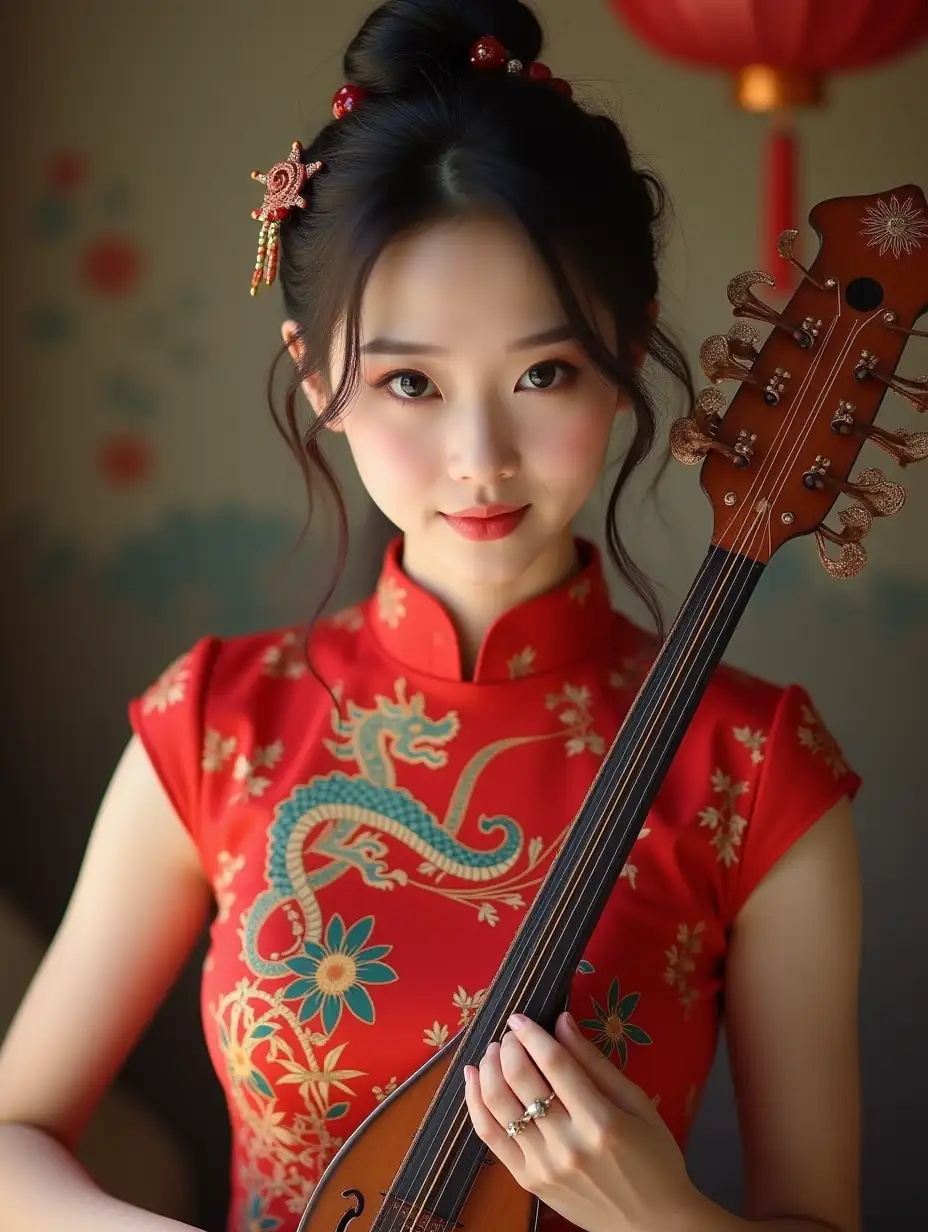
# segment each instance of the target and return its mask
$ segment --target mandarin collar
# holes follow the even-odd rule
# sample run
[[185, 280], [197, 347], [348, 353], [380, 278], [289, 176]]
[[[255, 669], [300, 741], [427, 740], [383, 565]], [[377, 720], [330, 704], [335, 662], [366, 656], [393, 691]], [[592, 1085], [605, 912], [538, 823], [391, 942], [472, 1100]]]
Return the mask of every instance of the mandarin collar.
[[[585, 655], [614, 628], [615, 615], [611, 607], [599, 550], [591, 541], [575, 538], [581, 569], [555, 588], [526, 600], [503, 613], [487, 630], [478, 654], [472, 684], [498, 683], [553, 671]], [[403, 535], [399, 535], [388, 545], [375, 594], [371, 597], [370, 624], [377, 640], [389, 656], [414, 672], [451, 681], [463, 681], [459, 638], [451, 618], [440, 601], [407, 575], [402, 566]]]

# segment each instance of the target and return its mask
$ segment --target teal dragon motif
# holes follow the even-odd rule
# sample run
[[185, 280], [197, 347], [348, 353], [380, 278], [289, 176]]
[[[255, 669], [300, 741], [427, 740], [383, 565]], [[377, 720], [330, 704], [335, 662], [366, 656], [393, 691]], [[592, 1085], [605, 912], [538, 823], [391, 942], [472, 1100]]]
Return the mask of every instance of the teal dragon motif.
[[[406, 698], [405, 680], [396, 682], [396, 701], [376, 695], [374, 709], [367, 710], [349, 701], [347, 720], [334, 711], [331, 725], [337, 739], [324, 744], [338, 759], [354, 762], [362, 772], [356, 776], [337, 771], [295, 788], [277, 807], [269, 831], [265, 873], [269, 888], [256, 899], [247, 915], [243, 937], [245, 958], [256, 975], [273, 979], [289, 973], [279, 956], [262, 957], [257, 946], [261, 927], [283, 900], [296, 900], [303, 920], [294, 922], [298, 941], [318, 940], [323, 934], [323, 918], [316, 894], [354, 867], [367, 885], [388, 890], [408, 883], [404, 869], [389, 869], [387, 836], [397, 839], [442, 873], [473, 882], [492, 881], [506, 874], [520, 857], [524, 842], [521, 827], [509, 816], [481, 817], [477, 825], [484, 835], [501, 834], [497, 847], [480, 851], [461, 842], [455, 835], [479, 771], [493, 755], [525, 739], [505, 740], [479, 752], [462, 774], [447, 819], [441, 822], [396, 781], [395, 760], [437, 769], [448, 763], [444, 747], [459, 731], [459, 718], [453, 710], [437, 721], [427, 717], [422, 693]], [[327, 863], [309, 870], [306, 866], [307, 843], [312, 854], [328, 857]]]

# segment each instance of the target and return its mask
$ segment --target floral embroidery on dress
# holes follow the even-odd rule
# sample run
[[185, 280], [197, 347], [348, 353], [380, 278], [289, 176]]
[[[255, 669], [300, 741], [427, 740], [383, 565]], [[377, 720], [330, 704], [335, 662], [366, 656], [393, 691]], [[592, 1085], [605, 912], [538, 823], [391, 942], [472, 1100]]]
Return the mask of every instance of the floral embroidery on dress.
[[178, 704], [183, 701], [186, 695], [186, 688], [191, 673], [190, 668], [192, 653], [188, 652], [179, 657], [165, 669], [156, 682], [144, 693], [142, 701], [142, 713], [148, 716], [154, 712], [163, 713], [170, 707]]
[[798, 742], [814, 756], [820, 755], [831, 771], [836, 780], [846, 773], [848, 768], [838, 745], [816, 710], [810, 704], [803, 704], [801, 708], [802, 717], [804, 721], [797, 729]]
[[571, 586], [568, 592], [568, 599], [576, 602], [582, 606], [585, 602], [591, 591], [591, 580], [587, 577], [579, 580]]
[[201, 760], [201, 767], [205, 773], [219, 773], [224, 769], [225, 763], [235, 751], [237, 744], [236, 736], [223, 737], [220, 732], [209, 728], [205, 734]]
[[364, 615], [362, 607], [356, 604], [342, 610], [332, 616], [331, 621], [335, 627], [343, 628], [350, 632], [357, 632], [364, 626]]
[[684, 1008], [684, 1017], [688, 1018], [691, 1007], [699, 997], [698, 990], [689, 982], [689, 977], [695, 970], [696, 964], [693, 956], [701, 952], [702, 946], [702, 935], [705, 929], [705, 921], [699, 921], [691, 928], [685, 923], [680, 924], [676, 937], [677, 942], [664, 952], [669, 962], [664, 974], [664, 981], [674, 987], [679, 994], [679, 999]]
[[283, 742], [279, 739], [264, 747], [256, 746], [250, 759], [241, 753], [236, 759], [231, 776], [239, 784], [230, 797], [230, 804], [239, 804], [255, 797], [260, 797], [270, 785], [271, 780], [265, 776], [255, 773], [260, 768], [273, 769], [282, 758], [284, 751]]
[[700, 827], [706, 827], [712, 831], [711, 843], [717, 849], [717, 859], [729, 867], [738, 861], [737, 847], [741, 844], [743, 833], [747, 825], [747, 819], [737, 814], [736, 807], [739, 798], [750, 790], [747, 781], [735, 781], [718, 767], [711, 777], [712, 790], [723, 799], [719, 806], [709, 806], [698, 814]]
[[600, 756], [605, 752], [605, 741], [593, 728], [593, 719], [590, 711], [591, 691], [587, 686], [578, 687], [565, 683], [562, 694], [548, 694], [545, 705], [550, 710], [556, 710], [560, 707], [567, 707], [559, 712], [558, 718], [568, 727], [566, 746], [568, 756], [575, 756], [587, 749]]
[[514, 655], [508, 660], [507, 665], [510, 679], [522, 678], [532, 674], [535, 657], [535, 650], [530, 646], [526, 646], [523, 650]]
[[373, 1086], [372, 1091], [377, 1103], [380, 1103], [396, 1090], [398, 1085], [398, 1080], [396, 1076], [392, 1076], [384, 1087], [377, 1085]]
[[300, 679], [308, 670], [304, 649], [304, 640], [291, 630], [282, 635], [279, 645], [266, 649], [263, 658], [265, 675], [290, 679]]
[[458, 1025], [463, 1026], [472, 1018], [481, 1004], [487, 992], [487, 988], [481, 988], [472, 994], [468, 994], [463, 986], [459, 985], [452, 998], [452, 1004], [461, 1011], [458, 1021]]
[[267, 1213], [266, 1199], [263, 1195], [256, 1193], [251, 1196], [243, 1212], [241, 1227], [242, 1232], [273, 1232], [280, 1227], [281, 1220]]
[[374, 926], [374, 916], [366, 916], [347, 929], [340, 915], [336, 913], [330, 919], [325, 931], [324, 942], [308, 941], [304, 943], [302, 955], [287, 959], [284, 965], [299, 978], [285, 988], [282, 995], [285, 1000], [302, 999], [298, 1019], [302, 1024], [320, 1013], [323, 1030], [329, 1036], [335, 1031], [345, 1007], [360, 1021], [369, 1025], [375, 1022], [375, 1007], [366, 985], [375, 986], [395, 982], [398, 978], [396, 971], [381, 960], [392, 951], [392, 945], [378, 945], [365, 948]]
[[391, 577], [386, 577], [379, 583], [376, 593], [379, 619], [385, 623], [392, 629], [396, 629], [401, 621], [406, 615], [405, 601], [408, 592]]
[[[627, 861], [622, 869], [620, 876], [620, 880], [624, 878], [629, 882], [632, 890], [637, 890], [637, 882], [638, 866]], [[651, 833], [651, 827], [643, 826], [639, 833], [636, 844], [646, 837]]]
[[614, 1052], [618, 1053], [621, 1068], [625, 1070], [628, 1059], [628, 1041], [640, 1045], [650, 1045], [653, 1041], [650, 1035], [638, 1025], [630, 1021], [639, 1003], [640, 995], [637, 991], [620, 997], [619, 979], [614, 977], [609, 986], [605, 1008], [594, 997], [590, 998], [596, 1018], [579, 1020], [580, 1026], [594, 1032], [593, 1042], [599, 1046], [607, 1057], [611, 1057]]
[[751, 763], [757, 765], [764, 760], [764, 753], [761, 749], [767, 740], [767, 735], [760, 730], [753, 731], [748, 725], [743, 727], [733, 727], [732, 732], [735, 739], [751, 752]]
[[426, 1028], [423, 1035], [423, 1042], [429, 1046], [438, 1049], [446, 1043], [449, 1037], [449, 1027], [445, 1024], [440, 1024], [436, 1019], [430, 1028]]
[[609, 679], [610, 686], [616, 689], [638, 692], [652, 666], [653, 652], [643, 648], [636, 655], [623, 657], [620, 663], [620, 670], [614, 670], [610, 672]]
[[219, 851], [217, 858], [219, 868], [213, 883], [217, 907], [217, 922], [222, 923], [228, 920], [235, 897], [235, 892], [230, 890], [229, 887], [236, 874], [244, 867], [245, 861], [241, 854], [234, 856], [228, 851]]

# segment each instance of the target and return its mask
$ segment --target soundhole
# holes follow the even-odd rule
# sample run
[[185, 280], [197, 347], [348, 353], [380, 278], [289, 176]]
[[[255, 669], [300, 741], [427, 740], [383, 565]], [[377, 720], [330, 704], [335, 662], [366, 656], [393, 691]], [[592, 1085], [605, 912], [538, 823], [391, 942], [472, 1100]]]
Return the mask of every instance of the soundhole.
[[859, 277], [848, 283], [845, 292], [846, 301], [850, 307], [856, 311], [863, 312], [873, 311], [881, 305], [884, 295], [884, 290], [881, 284], [874, 279], [867, 277]]
[[363, 1212], [365, 1205], [364, 1195], [358, 1190], [354, 1189], [343, 1190], [341, 1197], [356, 1199], [354, 1206], [345, 1212], [337, 1224], [335, 1232], [348, 1232], [349, 1227]]

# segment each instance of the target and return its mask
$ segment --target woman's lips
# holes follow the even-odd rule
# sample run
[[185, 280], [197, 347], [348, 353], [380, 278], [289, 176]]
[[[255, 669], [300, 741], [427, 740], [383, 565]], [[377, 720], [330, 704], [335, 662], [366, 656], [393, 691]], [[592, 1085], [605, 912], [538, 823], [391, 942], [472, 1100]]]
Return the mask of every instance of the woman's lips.
[[455, 514], [442, 514], [447, 524], [464, 538], [475, 541], [497, 540], [508, 536], [518, 527], [528, 511], [529, 506], [514, 509], [510, 507], [490, 506], [465, 510]]

